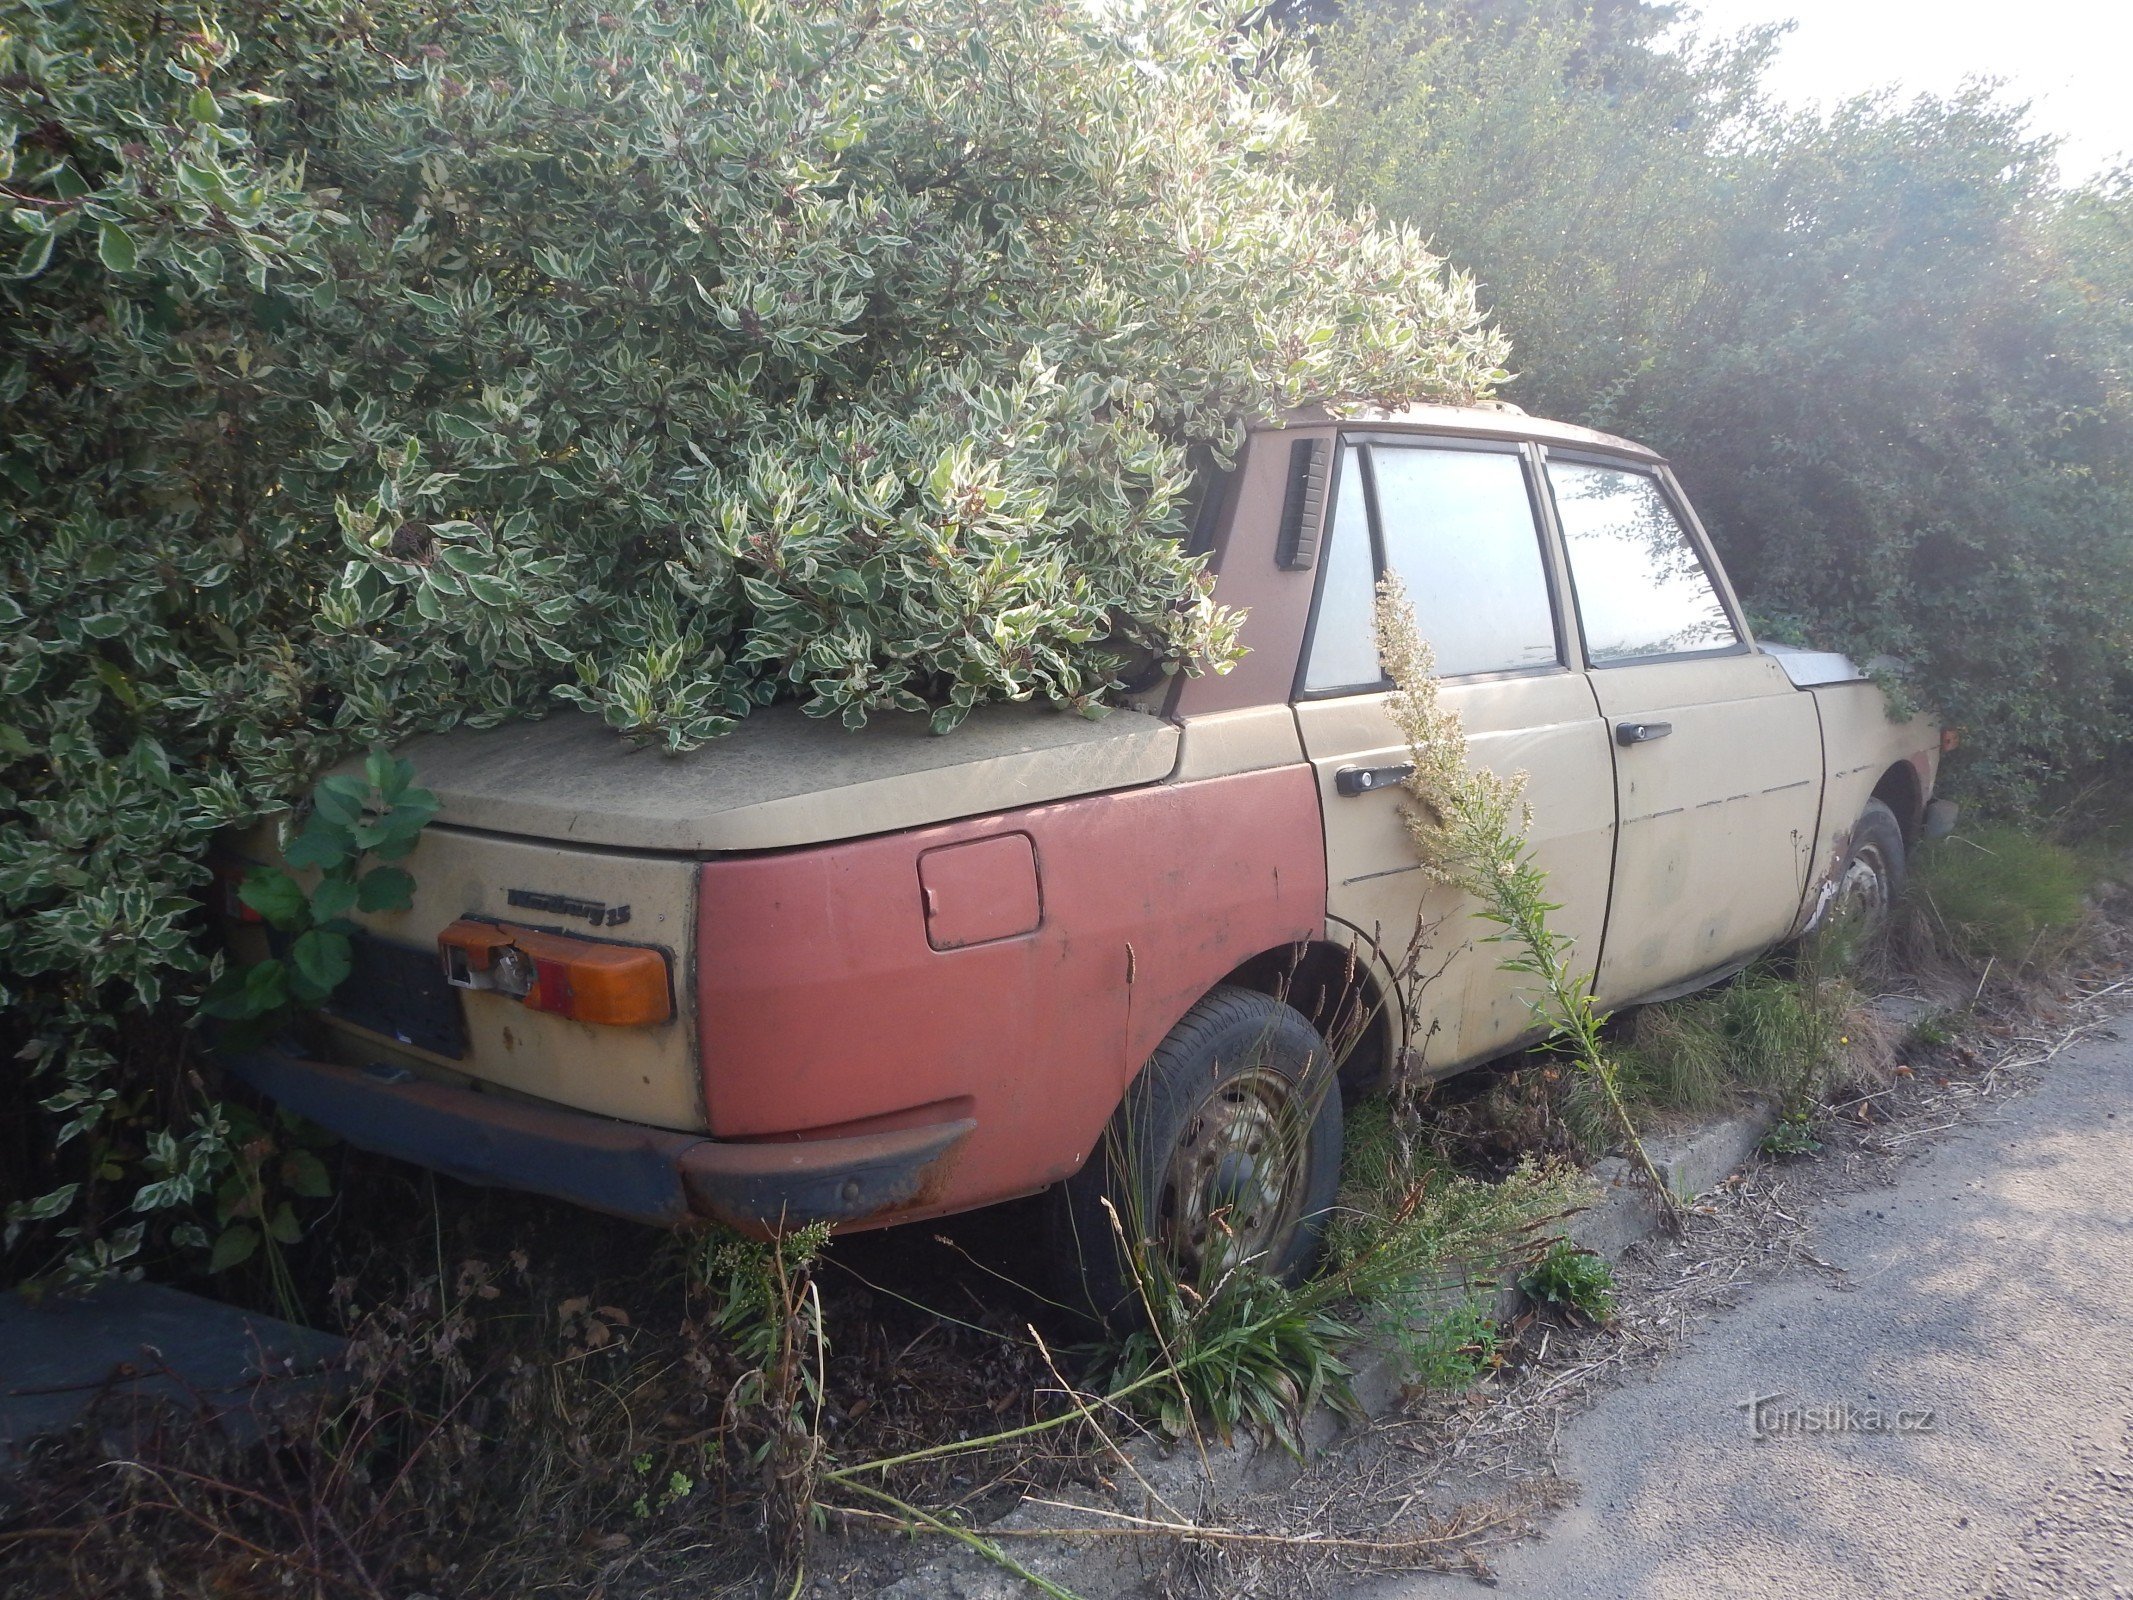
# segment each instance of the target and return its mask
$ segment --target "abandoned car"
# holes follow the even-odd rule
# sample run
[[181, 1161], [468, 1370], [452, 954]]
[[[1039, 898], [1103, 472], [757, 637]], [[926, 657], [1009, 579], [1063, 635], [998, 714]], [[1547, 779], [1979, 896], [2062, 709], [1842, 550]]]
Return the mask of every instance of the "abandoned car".
[[[919, 717], [881, 716], [856, 733], [774, 706], [693, 755], [641, 753], [585, 714], [418, 739], [403, 750], [443, 807], [412, 855], [413, 907], [363, 916], [355, 970], [303, 1044], [244, 1053], [235, 1069], [269, 1096], [362, 1146], [476, 1182], [522, 1187], [657, 1224], [712, 1217], [753, 1232], [818, 1221], [849, 1230], [979, 1207], [1057, 1187], [1060, 1216], [1093, 1219], [1107, 1196], [1189, 1271], [1219, 1233], [1285, 1272], [1303, 1264], [1337, 1180], [1343, 1095], [1325, 1091], [1337, 1035], [1344, 1081], [1453, 1072], [1532, 1042], [1536, 1017], [1488, 933], [1422, 871], [1401, 816], [1407, 753], [1388, 715], [1371, 609], [1381, 575], [1400, 575], [1477, 762], [1526, 774], [1534, 844], [1577, 958], [1606, 1008], [1682, 994], [1810, 930], [1838, 905], [1885, 906], [1931, 803], [1943, 736], [1924, 719], [1892, 720], [1881, 692], [1843, 657], [1758, 645], [1667, 463], [1635, 443], [1501, 409], [1420, 408], [1259, 428], [1199, 517], [1218, 602], [1246, 610], [1244, 659], [1228, 674], [1167, 678], [1099, 721], [1028, 706], [987, 706], [945, 738]], [[1437, 931], [1416, 982], [1417, 924]], [[245, 848], [270, 860], [271, 829]]]

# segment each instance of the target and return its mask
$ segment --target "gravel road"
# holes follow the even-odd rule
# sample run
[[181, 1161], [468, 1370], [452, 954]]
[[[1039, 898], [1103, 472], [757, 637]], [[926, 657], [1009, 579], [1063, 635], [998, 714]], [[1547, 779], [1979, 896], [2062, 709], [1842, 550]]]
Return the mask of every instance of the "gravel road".
[[[1546, 1523], [1539, 1539], [1501, 1551], [1494, 1562], [1500, 1594], [1562, 1600], [1706, 1600], [1710, 1597], [2133, 1597], [2133, 1044], [2133, 1021], [2067, 1049], [2032, 1091], [1997, 1104], [1909, 1166], [1896, 1185], [1838, 1203], [1817, 1215], [1808, 1249], [1831, 1269], [1787, 1274], [1695, 1335], [1653, 1378], [1612, 1390], [1562, 1431], [1562, 1471], [1580, 1486], [1577, 1501]], [[1440, 1600], [1476, 1580], [1435, 1576], [1378, 1582], [1353, 1591], [1358, 1600]]]

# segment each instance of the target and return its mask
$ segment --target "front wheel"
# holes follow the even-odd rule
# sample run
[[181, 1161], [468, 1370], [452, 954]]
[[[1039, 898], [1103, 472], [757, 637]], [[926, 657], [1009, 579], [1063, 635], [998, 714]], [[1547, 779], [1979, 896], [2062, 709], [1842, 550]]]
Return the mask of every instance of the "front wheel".
[[1897, 816], [1883, 801], [1870, 799], [1855, 826], [1837, 872], [1829, 900], [1812, 937], [1817, 946], [1833, 943], [1849, 949], [1883, 931], [1903, 888], [1907, 864], [1905, 839]]
[[1234, 1266], [1249, 1264], [1282, 1281], [1299, 1282], [1313, 1263], [1338, 1186], [1342, 1133], [1341, 1097], [1323, 1040], [1302, 1014], [1264, 993], [1223, 985], [1194, 1006], [1159, 1046], [1113, 1119], [1101, 1149], [1056, 1193], [1060, 1242], [1092, 1308], [1107, 1318], [1139, 1304], [1137, 1274], [1118, 1246], [1121, 1227], [1157, 1273], [1202, 1290]]

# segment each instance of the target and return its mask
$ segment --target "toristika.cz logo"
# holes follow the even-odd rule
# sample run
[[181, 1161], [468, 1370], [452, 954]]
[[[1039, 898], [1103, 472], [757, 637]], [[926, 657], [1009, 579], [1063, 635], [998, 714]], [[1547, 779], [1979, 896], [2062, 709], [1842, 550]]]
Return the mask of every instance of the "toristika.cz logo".
[[1937, 1411], [1930, 1407], [1892, 1407], [1878, 1404], [1860, 1405], [1846, 1401], [1806, 1404], [1791, 1401], [1786, 1391], [1751, 1397], [1735, 1404], [1744, 1413], [1751, 1437], [1759, 1441], [1788, 1437], [1845, 1434], [1915, 1435], [1937, 1431]]

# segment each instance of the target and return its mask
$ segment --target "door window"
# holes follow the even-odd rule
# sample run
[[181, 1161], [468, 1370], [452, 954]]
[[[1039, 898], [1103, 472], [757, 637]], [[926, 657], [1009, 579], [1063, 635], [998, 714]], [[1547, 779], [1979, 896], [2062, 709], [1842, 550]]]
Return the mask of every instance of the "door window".
[[1654, 657], [1728, 649], [1739, 644], [1740, 638], [1695, 548], [1654, 479], [1644, 472], [1552, 459], [1548, 471], [1560, 519], [1589, 660], [1597, 666]]
[[1371, 448], [1385, 563], [1400, 578], [1443, 678], [1559, 665], [1557, 636], [1536, 521], [1521, 458], [1510, 452], [1386, 446]]
[[1377, 688], [1385, 682], [1375, 647], [1374, 602], [1380, 563], [1400, 576], [1423, 637], [1432, 645], [1440, 677], [1458, 677], [1557, 666], [1561, 659], [1539, 532], [1520, 456], [1513, 452], [1353, 444], [1345, 446], [1324, 558], [1326, 569], [1304, 682], [1307, 693]]

